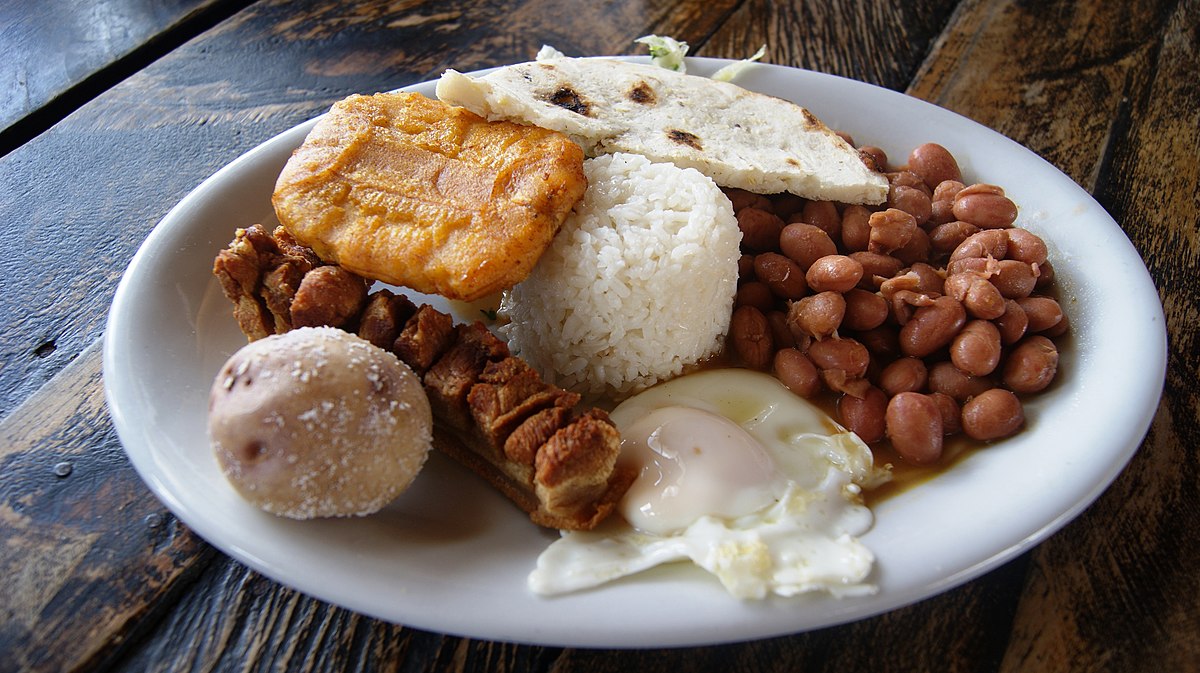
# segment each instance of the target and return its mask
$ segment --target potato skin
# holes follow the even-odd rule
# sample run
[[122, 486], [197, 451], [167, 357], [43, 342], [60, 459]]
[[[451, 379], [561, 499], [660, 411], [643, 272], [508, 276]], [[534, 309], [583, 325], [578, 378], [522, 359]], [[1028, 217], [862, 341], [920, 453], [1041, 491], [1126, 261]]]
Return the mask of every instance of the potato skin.
[[367, 515], [380, 509], [407, 488], [423, 466], [432, 443], [432, 421], [429, 401], [415, 373], [393, 355], [339, 329], [306, 327], [252, 342], [233, 355], [218, 374], [210, 391], [208, 429], [215, 456], [228, 481], [243, 497], [266, 512], [297, 519]]

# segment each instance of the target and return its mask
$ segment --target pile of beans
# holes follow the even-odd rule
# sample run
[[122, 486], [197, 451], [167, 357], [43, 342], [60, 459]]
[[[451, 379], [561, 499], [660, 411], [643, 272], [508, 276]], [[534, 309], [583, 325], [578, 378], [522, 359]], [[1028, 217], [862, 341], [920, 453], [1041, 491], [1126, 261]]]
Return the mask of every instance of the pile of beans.
[[1025, 421], [1020, 395], [1034, 394], [1049, 385], [1058, 370], [1058, 351], [1053, 339], [1067, 332], [1068, 322], [1053, 294], [1054, 272], [1041, 237], [1013, 225], [1018, 208], [997, 185], [964, 183], [957, 162], [944, 147], [930, 143], [913, 149], [905, 166], [888, 171], [888, 159], [880, 148], [860, 147], [864, 162], [885, 174], [891, 185], [886, 203], [876, 207], [810, 201], [788, 194], [766, 196], [728, 189], [743, 236], [738, 288], [729, 336], [729, 349], [744, 366], [771, 371], [791, 390], [806, 398], [833, 392], [840, 422], [869, 443], [889, 439], [899, 457], [915, 464], [932, 464], [942, 456], [944, 437], [962, 432], [975, 440], [990, 441], [1018, 433]]

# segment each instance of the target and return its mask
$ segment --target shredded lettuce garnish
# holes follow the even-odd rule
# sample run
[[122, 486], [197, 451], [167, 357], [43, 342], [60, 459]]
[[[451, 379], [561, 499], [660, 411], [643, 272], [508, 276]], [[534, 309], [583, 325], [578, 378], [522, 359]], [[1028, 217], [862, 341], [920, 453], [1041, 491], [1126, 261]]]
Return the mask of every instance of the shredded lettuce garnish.
[[[670, 70], [686, 74], [686, 66], [685, 57], [690, 47], [686, 42], [678, 41], [670, 37], [654, 35], [647, 35], [635, 40], [635, 42], [645, 44], [649, 47], [652, 64]], [[766, 54], [766, 45], [763, 45], [749, 58], [723, 66], [710, 77], [716, 81], [730, 82]]]
[[686, 74], [686, 65], [684, 59], [689, 48], [686, 42], [678, 41], [670, 37], [654, 35], [648, 35], [636, 39], [635, 42], [645, 44], [649, 47], [651, 62], [655, 65], [670, 70]]
[[[670, 37], [651, 34], [638, 38], [634, 42], [648, 45], [652, 64], [673, 71], [686, 74], [686, 64], [685, 57], [690, 48], [688, 44]], [[749, 57], [727, 65], [716, 71], [710, 78], [718, 81], [731, 82], [743, 72], [765, 56], [767, 48], [765, 44]], [[567, 58], [564, 53], [549, 45], [542, 45], [536, 56], [537, 61]]]
[[751, 67], [753, 63], [760, 60], [766, 54], [766, 45], [764, 44], [750, 57], [727, 65], [721, 68], [712, 75], [712, 79], [725, 82], [730, 82], [747, 69]]

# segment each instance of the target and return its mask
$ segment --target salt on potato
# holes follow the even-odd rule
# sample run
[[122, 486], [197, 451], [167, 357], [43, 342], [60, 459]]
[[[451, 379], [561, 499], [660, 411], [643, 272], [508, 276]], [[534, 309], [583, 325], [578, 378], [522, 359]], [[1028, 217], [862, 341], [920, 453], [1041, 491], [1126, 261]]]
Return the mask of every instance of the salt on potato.
[[270, 513], [294, 519], [368, 515], [381, 509], [409, 486], [426, 461], [432, 438], [432, 418], [428, 399], [417, 376], [395, 356], [349, 333], [330, 327], [305, 327], [252, 342], [239, 350], [224, 364], [210, 391], [208, 430], [218, 463], [235, 490], [253, 504]]

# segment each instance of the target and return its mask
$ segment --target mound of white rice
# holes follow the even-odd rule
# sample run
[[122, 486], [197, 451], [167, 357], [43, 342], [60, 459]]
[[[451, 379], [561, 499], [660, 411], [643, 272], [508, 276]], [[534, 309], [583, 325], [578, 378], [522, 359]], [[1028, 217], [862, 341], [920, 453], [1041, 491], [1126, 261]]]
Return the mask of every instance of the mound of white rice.
[[511, 322], [500, 328], [515, 351], [552, 383], [585, 395], [626, 395], [681, 373], [683, 368], [718, 353], [728, 328], [736, 286], [741, 235], [729, 201], [712, 180], [693, 169], [653, 163], [638, 155], [617, 153], [585, 161], [589, 189], [528, 278], [504, 294], [500, 313]]

